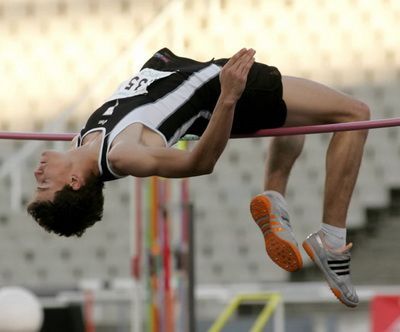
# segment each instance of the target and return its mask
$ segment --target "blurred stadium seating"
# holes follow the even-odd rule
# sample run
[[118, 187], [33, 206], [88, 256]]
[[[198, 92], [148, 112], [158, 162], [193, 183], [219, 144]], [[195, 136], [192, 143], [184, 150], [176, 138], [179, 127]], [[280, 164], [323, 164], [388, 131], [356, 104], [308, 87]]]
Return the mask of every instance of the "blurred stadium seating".
[[[257, 49], [257, 60], [278, 66], [283, 74], [309, 78], [326, 83], [364, 100], [371, 108], [375, 119], [397, 116], [400, 85], [400, 59], [399, 44], [400, 2], [396, 0], [374, 1], [321, 0], [283, 1], [251, 0], [185, 1], [170, 10], [171, 1], [87, 0], [5, 0], [0, 3], [0, 110], [0, 129], [5, 130], [44, 130], [67, 109], [68, 115], [56, 130], [78, 131], [87, 117], [127, 75], [138, 69], [141, 62], [159, 48], [167, 46], [182, 54], [203, 60], [215, 57], [227, 57], [243, 45]], [[38, 157], [31, 153], [0, 180], [0, 284], [21, 283], [28, 286], [70, 287], [83, 278], [99, 278], [108, 279], [129, 277], [129, 193], [131, 181], [107, 184], [105, 220], [89, 231], [83, 240], [62, 239], [46, 234], [29, 219], [23, 209], [29, 199], [33, 182], [32, 169]], [[197, 280], [199, 284], [240, 282], [257, 283], [289, 280], [289, 275], [278, 269], [265, 257], [262, 236], [250, 219], [248, 204], [250, 197], [262, 190], [264, 161], [267, 151], [268, 139], [231, 140], [213, 175], [190, 180], [192, 200], [195, 204]], [[373, 208], [383, 209], [390, 206], [390, 190], [400, 186], [399, 163], [400, 151], [399, 128], [371, 130], [359, 180], [349, 214], [349, 228], [363, 231], [367, 225], [366, 210]], [[287, 195], [295, 231], [300, 240], [320, 225], [324, 175], [324, 157], [330, 134], [308, 136], [305, 150], [293, 172]], [[0, 145], [0, 170], [17, 154], [25, 143], [2, 141]], [[20, 201], [16, 208], [10, 201], [16, 194]], [[168, 9], [166, 18], [158, 29], [157, 23]], [[35, 146], [33, 153], [42, 146]]]

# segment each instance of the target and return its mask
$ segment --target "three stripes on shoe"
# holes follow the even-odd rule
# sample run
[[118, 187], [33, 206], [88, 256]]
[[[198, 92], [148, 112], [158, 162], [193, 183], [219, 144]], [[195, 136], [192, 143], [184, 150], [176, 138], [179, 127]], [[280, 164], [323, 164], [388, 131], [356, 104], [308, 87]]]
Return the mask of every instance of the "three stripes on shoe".
[[350, 274], [350, 257], [349, 259], [341, 260], [328, 260], [328, 264], [331, 270], [335, 272], [336, 275], [341, 276]]

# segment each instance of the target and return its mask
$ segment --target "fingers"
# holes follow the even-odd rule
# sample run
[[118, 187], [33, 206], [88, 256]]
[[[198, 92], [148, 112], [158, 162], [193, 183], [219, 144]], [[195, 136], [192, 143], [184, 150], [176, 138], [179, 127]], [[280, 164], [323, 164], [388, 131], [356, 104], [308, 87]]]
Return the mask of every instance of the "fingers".
[[225, 65], [227, 67], [237, 66], [239, 63], [243, 63], [243, 61], [250, 60], [255, 54], [255, 49], [254, 51], [251, 47], [250, 49], [242, 48], [242, 49], [237, 52], [237, 53], [233, 55]]
[[227, 95], [231, 95], [236, 100], [240, 97], [246, 85], [247, 79], [248, 74], [255, 60], [254, 58], [255, 50], [251, 49], [241, 49], [228, 61], [222, 69], [220, 73], [221, 91], [223, 90]]
[[238, 65], [238, 69], [242, 75], [247, 75], [251, 67], [255, 61], [254, 54], [255, 56], [256, 51], [252, 49], [249, 49], [239, 60]]
[[233, 55], [225, 65], [226, 66], [228, 67], [234, 65], [240, 58], [242, 56], [247, 52], [247, 49], [245, 48], [240, 49], [237, 53]]
[[254, 57], [255, 53], [255, 50], [251, 49], [249, 49], [244, 52], [236, 61], [236, 62], [229, 68], [239, 76], [237, 77], [246, 78], [251, 68], [255, 61]]
[[255, 61], [255, 59], [253, 56], [244, 66], [242, 72], [242, 74], [247, 76], [247, 75], [249, 72], [251, 68]]

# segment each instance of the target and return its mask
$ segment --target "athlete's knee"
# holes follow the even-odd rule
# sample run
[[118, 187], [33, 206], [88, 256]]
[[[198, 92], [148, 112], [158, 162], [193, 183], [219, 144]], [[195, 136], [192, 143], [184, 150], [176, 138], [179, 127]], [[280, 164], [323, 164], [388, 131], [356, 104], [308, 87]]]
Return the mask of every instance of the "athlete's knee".
[[357, 100], [356, 99], [355, 104], [353, 111], [353, 116], [355, 119], [356, 120], [361, 121], [370, 120], [371, 116], [371, 112], [369, 106], [365, 103], [361, 101]]
[[344, 122], [359, 121], [363, 121], [370, 120], [371, 116], [371, 112], [369, 106], [365, 103], [359, 100], [353, 99], [346, 108]]
[[304, 145], [305, 139], [305, 135], [295, 135], [293, 136], [288, 136], [274, 137], [271, 141], [271, 145], [272, 151], [274, 151], [278, 153], [281, 153], [287, 156], [292, 156], [293, 158], [297, 158], [301, 153]]

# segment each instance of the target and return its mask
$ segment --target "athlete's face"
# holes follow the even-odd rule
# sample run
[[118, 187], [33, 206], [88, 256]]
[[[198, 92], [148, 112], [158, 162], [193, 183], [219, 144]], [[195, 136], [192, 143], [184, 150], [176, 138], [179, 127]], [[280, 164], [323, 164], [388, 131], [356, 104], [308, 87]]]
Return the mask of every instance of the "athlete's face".
[[71, 174], [70, 175], [71, 163], [64, 153], [53, 151], [46, 151], [41, 154], [41, 157], [38, 166], [34, 172], [37, 184], [34, 200], [39, 201], [52, 200], [56, 191], [61, 190], [64, 186], [70, 182]]

